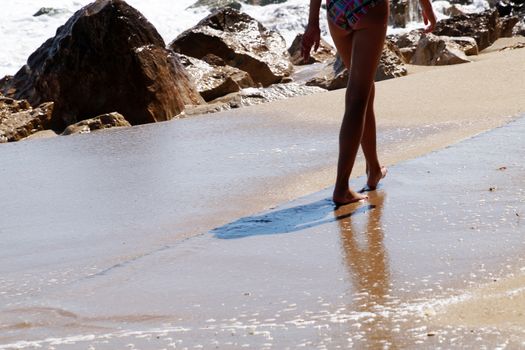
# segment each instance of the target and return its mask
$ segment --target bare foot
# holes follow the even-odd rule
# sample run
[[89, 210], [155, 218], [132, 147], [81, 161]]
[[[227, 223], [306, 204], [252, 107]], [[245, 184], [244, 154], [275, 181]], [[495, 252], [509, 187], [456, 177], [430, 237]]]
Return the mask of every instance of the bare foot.
[[334, 191], [333, 198], [333, 202], [337, 205], [335, 206], [340, 206], [368, 199], [367, 195], [360, 194], [351, 190], [347, 189], [346, 192], [339, 193], [339, 192]]
[[376, 189], [378, 184], [382, 178], [383, 179], [387, 174], [387, 168], [383, 166], [380, 167], [380, 168], [374, 171], [367, 172], [368, 177], [367, 182], [367, 186], [369, 191], [372, 191]]

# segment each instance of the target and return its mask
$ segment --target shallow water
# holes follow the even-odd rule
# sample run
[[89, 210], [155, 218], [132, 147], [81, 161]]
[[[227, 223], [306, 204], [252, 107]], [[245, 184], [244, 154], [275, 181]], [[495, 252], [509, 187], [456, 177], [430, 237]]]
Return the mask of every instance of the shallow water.
[[[332, 141], [337, 127], [300, 116], [301, 124], [256, 114], [259, 109], [248, 109], [254, 114], [245, 119], [235, 112], [102, 133], [2, 145], [0, 155], [3, 201], [0, 205], [0, 349], [43, 347], [112, 349], [116, 347], [143, 348], [247, 347], [264, 348], [334, 348], [352, 345], [361, 348], [449, 347], [482, 344], [493, 347], [509, 335], [487, 330], [440, 331], [427, 328], [427, 316], [439, 311], [441, 306], [465, 297], [465, 288], [518, 272], [524, 265], [523, 216], [525, 212], [525, 118], [446, 149], [392, 167], [382, 186], [367, 202], [335, 209], [329, 200], [330, 188], [262, 213], [239, 218], [238, 213], [253, 211], [252, 196], [273, 198], [302, 173], [333, 164], [337, 146]], [[381, 129], [379, 137], [381, 144], [396, 144], [400, 139], [424, 138], [454, 126], [449, 124], [407, 129]], [[361, 177], [353, 182], [356, 187], [364, 181]]]

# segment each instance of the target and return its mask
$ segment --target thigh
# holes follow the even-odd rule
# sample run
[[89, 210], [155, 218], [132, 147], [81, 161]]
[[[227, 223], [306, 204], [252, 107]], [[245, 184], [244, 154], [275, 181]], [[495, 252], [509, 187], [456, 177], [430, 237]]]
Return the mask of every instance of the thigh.
[[377, 68], [383, 49], [386, 33], [386, 21], [384, 26], [380, 25], [370, 26], [354, 31], [352, 41], [353, 45], [349, 81], [349, 89], [351, 89], [351, 94], [352, 98], [368, 100], [374, 80]]
[[352, 31], [350, 31], [340, 28], [329, 19], [328, 20], [328, 25], [330, 33], [335, 45], [338, 52], [346, 68], [349, 68], [351, 60], [352, 54]]

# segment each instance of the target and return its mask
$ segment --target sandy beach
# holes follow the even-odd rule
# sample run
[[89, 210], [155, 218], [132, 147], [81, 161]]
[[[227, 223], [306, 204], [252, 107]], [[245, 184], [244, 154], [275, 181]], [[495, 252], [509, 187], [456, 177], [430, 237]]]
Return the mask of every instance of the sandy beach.
[[[503, 50], [525, 38], [502, 39], [467, 64], [439, 67], [409, 67], [409, 76], [377, 83], [378, 140], [381, 160], [390, 167], [389, 177], [369, 201], [335, 210], [330, 200], [337, 153], [337, 135], [343, 109], [343, 90], [335, 91], [240, 109], [156, 124], [75, 136], [4, 144], [0, 153], [3, 201], [0, 206], [0, 349], [40, 348], [73, 349], [255, 348], [260, 349], [311, 348], [488, 348], [525, 346], [524, 313], [525, 299], [523, 221], [525, 214], [525, 48]], [[352, 178], [353, 187], [363, 186], [364, 162], [360, 155]]]

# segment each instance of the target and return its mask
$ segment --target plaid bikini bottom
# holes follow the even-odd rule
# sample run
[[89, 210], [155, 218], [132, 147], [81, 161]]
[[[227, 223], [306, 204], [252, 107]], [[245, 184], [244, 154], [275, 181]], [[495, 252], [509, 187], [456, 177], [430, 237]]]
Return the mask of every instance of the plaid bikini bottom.
[[346, 30], [351, 30], [361, 17], [362, 18], [367, 13], [370, 8], [375, 6], [384, 0], [327, 0], [327, 6], [328, 18], [339, 27]]

